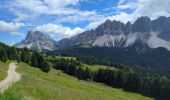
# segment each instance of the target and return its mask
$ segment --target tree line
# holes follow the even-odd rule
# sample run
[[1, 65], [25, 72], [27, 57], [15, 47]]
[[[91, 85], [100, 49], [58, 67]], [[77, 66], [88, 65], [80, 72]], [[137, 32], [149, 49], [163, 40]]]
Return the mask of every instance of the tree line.
[[122, 88], [127, 91], [137, 92], [147, 96], [153, 97], [159, 100], [170, 100], [170, 81], [167, 77], [154, 74], [147, 72], [143, 72], [131, 69], [132, 68], [124, 68], [113, 70], [109, 69], [98, 69], [97, 71], [93, 71], [88, 68], [85, 68], [81, 62], [71, 59], [65, 59], [61, 58], [54, 61], [54, 68], [57, 69], [62, 70], [66, 73], [70, 75], [74, 76], [81, 80], [89, 80], [103, 83], [112, 87]]
[[44, 60], [44, 56], [41, 54], [37, 52], [31, 52], [26, 48], [22, 49], [18, 49], [14, 47], [10, 47], [2, 43], [0, 43], [0, 60], [4, 62], [6, 62], [8, 60], [17, 60], [15, 61], [19, 62], [21, 61], [26, 63], [32, 66], [32, 67], [36, 67], [40, 69], [45, 72], [47, 72], [51, 69], [50, 68], [46, 60]]
[[[137, 67], [143, 69], [145, 68], [146, 69], [155, 73], [155, 72], [170, 77], [170, 56], [170, 52], [166, 49], [161, 47], [159, 48], [152, 49], [148, 47], [147, 48], [145, 44], [144, 48], [141, 44], [136, 44], [134, 45], [126, 48], [108, 47], [94, 47], [88, 48], [78, 47], [78, 46], [63, 50], [59, 51], [58, 55], [75, 56], [80, 58], [81, 57], [84, 62], [91, 63], [97, 63], [101, 64], [106, 63], [111, 63], [115, 64], [119, 63], [124, 64], [130, 64], [134, 66], [132, 67]], [[137, 52], [136, 48], [140, 49]]]
[[[150, 72], [132, 68], [130, 66], [120, 65], [114, 65], [111, 63], [107, 62], [104, 60], [93, 59], [93, 57], [89, 58], [79, 57], [81, 58], [77, 58], [77, 60], [73, 59], [62, 59], [64, 58], [52, 60], [49, 62], [52, 62], [54, 66], [52, 66], [56, 69], [59, 69], [70, 75], [77, 77], [80, 80], [87, 80], [99, 82], [103, 83], [112, 87], [122, 88], [127, 91], [137, 92], [147, 96], [149, 96], [162, 100], [170, 100], [170, 79], [164, 76], [158, 74], [154, 74]], [[4, 44], [0, 43], [0, 60], [4, 62], [8, 60], [15, 60], [19, 62], [21, 61], [26, 63], [32, 66], [40, 69], [45, 72], [48, 72], [50, 69], [47, 60], [44, 59], [44, 55], [37, 52], [31, 52], [26, 48], [22, 49], [18, 49], [14, 47], [10, 47]], [[93, 71], [90, 69], [86, 67], [84, 67], [83, 63], [94, 65], [95, 64], [107, 65], [109, 66], [116, 67], [116, 70], [106, 69], [99, 69], [95, 71]]]

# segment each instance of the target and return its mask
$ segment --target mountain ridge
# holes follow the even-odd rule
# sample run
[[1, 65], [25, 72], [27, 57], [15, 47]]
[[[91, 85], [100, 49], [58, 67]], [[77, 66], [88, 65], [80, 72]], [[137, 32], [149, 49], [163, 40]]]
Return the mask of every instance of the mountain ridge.
[[47, 35], [42, 33], [43, 32], [37, 31], [28, 31], [26, 38], [24, 39], [20, 42], [14, 45], [17, 47], [22, 48], [27, 47], [28, 49], [32, 49], [31, 50], [40, 52], [45, 51], [51, 51], [56, 50], [57, 46], [57, 44], [56, 46], [57, 42], [51, 38], [51, 37]]
[[[125, 24], [119, 21], [113, 20], [114, 21], [108, 20], [107, 20], [102, 24], [98, 26], [95, 30], [86, 31], [70, 38], [60, 40], [58, 43], [59, 48], [68, 48], [75, 45], [86, 44], [88, 44], [92, 46], [103, 47], [125, 47], [133, 45], [136, 41], [140, 41], [144, 44], [147, 44], [150, 48], [154, 48], [163, 47], [169, 50], [170, 50], [170, 38], [167, 37], [170, 37], [170, 18], [168, 17], [164, 17], [164, 16], [157, 18], [159, 19], [151, 20], [149, 17], [145, 16], [146, 17], [141, 17], [137, 19], [134, 23], [128, 22]], [[159, 43], [155, 42], [157, 41], [161, 42]]]
[[[69, 48], [73, 46], [80, 45], [88, 45], [96, 47], [128, 47], [134, 45], [135, 43], [140, 41], [143, 45], [147, 45], [151, 48], [154, 48], [163, 47], [169, 50], [170, 52], [170, 17], [166, 17], [162, 16], [154, 20], [152, 20], [148, 17], [147, 16], [143, 16], [139, 18], [133, 23], [129, 22], [125, 23], [123, 23], [120, 21], [112, 20], [114, 21], [108, 20], [110, 19], [107, 20], [96, 28], [85, 32], [81, 33], [69, 38], [65, 38], [57, 42], [47, 35], [41, 35], [44, 34], [39, 31], [29, 31], [25, 39], [23, 40], [19, 43], [14, 46], [16, 46], [21, 48], [26, 47], [32, 50], [39, 51], [45, 51], [42, 49], [46, 49], [48, 51], [53, 51], [59, 49], [64, 49]], [[36, 33], [40, 33], [40, 35], [36, 35]]]
[[63, 49], [53, 52], [52, 51], [52, 55], [54, 53], [60, 55], [68, 55], [88, 58], [89, 62], [94, 59], [101, 59], [101, 61], [105, 60], [104, 61], [115, 64], [115, 63], [128, 64], [141, 68], [145, 68], [149, 70], [154, 70], [154, 71], [159, 73], [160, 70], [164, 70], [162, 74], [166, 73], [166, 75], [170, 76], [168, 73], [169, 73], [170, 67], [169, 69], [170, 61], [170, 37], [169, 39], [170, 33], [170, 18], [168, 17], [159, 17], [158, 19], [152, 20], [151, 21], [149, 17], [140, 17], [133, 23], [128, 22], [125, 24], [119, 21], [114, 21], [108, 20], [104, 23], [100, 25], [94, 30], [87, 31], [70, 38], [71, 39], [64, 39], [60, 41], [58, 46]]

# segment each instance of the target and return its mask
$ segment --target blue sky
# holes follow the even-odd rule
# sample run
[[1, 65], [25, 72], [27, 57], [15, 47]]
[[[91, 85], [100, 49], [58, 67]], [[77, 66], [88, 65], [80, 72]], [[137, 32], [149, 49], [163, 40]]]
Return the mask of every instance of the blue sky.
[[147, 16], [154, 19], [160, 16], [170, 16], [170, 0], [0, 0], [0, 41], [7, 44], [11, 45], [21, 41], [26, 35], [29, 30], [37, 30], [41, 31], [46, 34], [48, 34], [54, 38], [55, 40], [59, 40], [63, 38], [68, 38], [75, 35], [87, 30], [94, 29], [100, 24], [104, 22], [104, 21], [108, 19], [113, 20], [118, 20], [124, 23], [128, 21], [134, 22], [138, 17], [143, 16]]

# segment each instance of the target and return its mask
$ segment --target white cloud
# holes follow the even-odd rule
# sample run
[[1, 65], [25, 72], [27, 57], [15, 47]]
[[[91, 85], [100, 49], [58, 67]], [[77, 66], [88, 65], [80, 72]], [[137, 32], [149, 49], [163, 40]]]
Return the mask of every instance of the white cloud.
[[99, 25], [105, 22], [107, 19], [120, 21], [124, 23], [127, 23], [127, 21], [132, 21], [133, 19], [133, 17], [130, 17], [132, 16], [126, 13], [122, 13], [124, 12], [117, 14], [118, 15], [110, 16], [109, 16], [101, 20], [95, 21], [92, 22], [87, 25], [85, 29], [86, 30], [94, 29], [98, 27], [98, 25]]
[[116, 7], [120, 10], [131, 9], [135, 10], [134, 9], [138, 8], [141, 4], [140, 4], [133, 2], [131, 3], [130, 3], [122, 5], [118, 5], [118, 7]]
[[10, 10], [15, 13], [18, 18], [14, 19], [17, 21], [22, 21], [26, 19], [28, 19], [33, 16], [30, 16], [30, 13], [35, 15], [34, 16], [39, 15], [44, 15], [42, 14], [49, 15], [59, 16], [61, 20], [59, 21], [69, 21], [71, 20], [77, 22], [77, 21], [92, 20], [96, 20], [96, 19], [98, 15], [95, 11], [82, 11], [78, 9], [71, 7], [77, 4], [82, 1], [86, 1], [84, 0], [16, 0], [8, 3], [10, 6]]
[[125, 2], [125, 0], [119, 0], [118, 4], [121, 4]]
[[118, 4], [117, 8], [120, 10], [129, 9], [135, 9], [144, 4], [144, 1], [143, 3], [144, 0], [138, 0], [140, 1], [137, 0], [135, 1], [130, 1], [126, 3], [122, 4]]
[[57, 22], [70, 22], [75, 23], [85, 21], [95, 21], [103, 18], [103, 16], [102, 15], [98, 15], [95, 11], [88, 12], [90, 11], [85, 11], [83, 12], [79, 12], [76, 14], [66, 16], [58, 19]]
[[88, 24], [85, 28], [85, 30], [87, 30], [96, 29], [98, 25], [102, 24], [103, 22], [104, 24], [105, 19], [102, 20], [94, 21]]
[[134, 12], [134, 17], [135, 15], [138, 16], [148, 16], [152, 19], [154, 19], [160, 16], [170, 16], [170, 9], [169, 4], [170, 6], [170, 0], [138, 0], [138, 3], [140, 3], [140, 5]]
[[132, 15], [131, 14], [127, 14], [127, 13], [122, 12], [116, 15], [107, 17], [107, 19], [120, 21], [124, 23], [127, 23], [127, 21], [132, 21], [133, 19]]
[[147, 16], [151, 18], [152, 19], [158, 18], [160, 16], [170, 16], [170, 9], [169, 4], [170, 6], [170, 0], [139, 0], [135, 1], [129, 2], [127, 4], [121, 5], [118, 6], [118, 10], [119, 8], [122, 9], [134, 9], [134, 11], [130, 14], [128, 15], [134, 19], [136, 19], [138, 17], [143, 16]]
[[16, 11], [12, 10], [15, 12], [15, 16], [17, 16], [12, 20], [15, 22], [20, 22], [27, 21], [27, 22], [31, 20], [37, 20], [35, 19], [39, 17], [39, 15], [37, 14], [32, 12], [30, 16], [30, 12], [23, 11], [25, 12], [20, 11]]
[[22, 27], [26, 25], [23, 23], [18, 23], [10, 22], [0, 21], [0, 31], [3, 31], [8, 32], [13, 35], [18, 35], [18, 33], [19, 35], [18, 30]]
[[48, 33], [51, 35], [55, 36], [59, 36], [63, 38], [66, 38], [67, 36], [67, 38], [75, 35], [80, 33], [84, 31], [84, 30], [78, 27], [77, 27], [73, 29], [72, 29], [69, 27], [63, 27], [65, 26], [50, 23], [48, 24], [47, 24], [40, 26], [36, 27], [36, 29], [34, 30], [36, 30]]
[[15, 8], [19, 8], [23, 10], [23, 9], [26, 10], [37, 13], [42, 14], [66, 14], [75, 13], [72, 10], [74, 9], [66, 9], [65, 7], [69, 5], [72, 5], [78, 2], [78, 0], [15, 0], [15, 2], [11, 2], [11, 6], [14, 8], [17, 7]]
[[[118, 14], [109, 16], [97, 21], [93, 21], [88, 25], [87, 25], [86, 29], [93, 29], [95, 28], [106, 20], [109, 19], [113, 20], [117, 20], [125, 23], [128, 21], [134, 22], [136, 19], [142, 16], [147, 16], [151, 18], [151, 19], [155, 19], [161, 16], [170, 16], [170, 9], [169, 4], [170, 6], [170, 0], [130, 0], [130, 1], [125, 3], [125, 0], [120, 0], [118, 4], [117, 9], [119, 12]], [[124, 10], [129, 10], [129, 9], [133, 10], [132, 13], [128, 13], [121, 11]]]
[[131, 5], [120, 5], [119, 4], [118, 9], [126, 9], [131, 8]]
[[53, 8], [60, 8], [64, 7], [68, 5], [73, 5], [77, 4], [80, 0], [44, 0], [44, 3], [48, 5]]
[[[170, 0], [119, 0], [117, 7], [112, 7], [111, 10], [114, 9], [115, 13], [111, 15], [109, 12], [102, 12], [103, 15], [98, 14], [101, 12], [93, 11], [82, 11], [75, 7], [72, 7], [83, 1], [91, 1], [89, 0], [11, 0], [13, 1], [9, 2], [9, 6], [10, 11], [14, 12], [17, 17], [17, 18], [13, 19], [17, 22], [23, 21], [26, 19], [30, 20], [36, 17], [40, 20], [41, 15], [46, 15], [56, 17], [57, 21], [51, 22], [47, 22], [50, 24], [46, 24], [36, 27], [36, 29], [45, 32], [50, 33], [57, 36], [58, 35], [62, 37], [69, 37], [81, 32], [85, 30], [94, 29], [103, 22], [108, 19], [115, 20], [117, 20], [125, 23], [128, 21], [134, 22], [138, 17], [143, 16], [147, 16], [151, 18], [152, 19], [154, 19], [160, 16], [170, 16], [170, 9], [169, 4], [170, 6]], [[51, 24], [55, 22], [61, 23], [59, 22], [70, 22], [74, 23], [76, 22], [80, 22], [83, 21], [90, 21], [89, 25], [88, 25], [83, 29], [77, 27], [73, 29], [57, 24]], [[13, 27], [18, 25], [15, 25], [20, 23], [12, 23]], [[130, 13], [126, 13], [126, 11], [130, 11], [129, 10], [133, 11]], [[103, 11], [110, 9], [108, 8]], [[13, 30], [9, 28], [8, 30]], [[14, 33], [18, 31], [13, 31]]]

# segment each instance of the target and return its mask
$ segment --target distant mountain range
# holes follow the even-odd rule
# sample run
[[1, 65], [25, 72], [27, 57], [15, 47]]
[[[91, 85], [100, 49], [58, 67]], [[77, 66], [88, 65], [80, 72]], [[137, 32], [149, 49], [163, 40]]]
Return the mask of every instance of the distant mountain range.
[[169, 50], [170, 50], [170, 18], [164, 17], [159, 17], [158, 19], [154, 20], [150, 20], [150, 18], [148, 17], [139, 17], [133, 24], [129, 22], [128, 22], [125, 24], [119, 21], [112, 20], [114, 21], [108, 20], [106, 21], [102, 24], [98, 26], [95, 30], [87, 31], [72, 37], [68, 39], [64, 39], [60, 41], [59, 40], [58, 47], [62, 48], [66, 48], [71, 47], [77, 45], [87, 45], [98, 47], [126, 47], [134, 45], [135, 43], [140, 41], [142, 44], [147, 45], [151, 48], [154, 48], [163, 47]]
[[146, 17], [140, 17], [133, 23], [128, 22], [125, 24], [119, 21], [112, 20], [107, 20], [102, 24], [98, 26], [95, 30], [86, 31], [70, 38], [66, 38], [61, 40], [57, 42], [50, 37], [38, 31], [32, 32], [34, 31], [29, 31], [25, 39], [19, 43], [14, 46], [21, 48], [26, 47], [32, 50], [41, 52], [46, 51], [53, 51], [48, 53], [57, 54], [63, 54], [76, 56], [81, 57], [86, 57], [90, 60], [91, 57], [97, 58], [103, 60], [107, 62], [115, 63], [128, 64], [136, 66], [140, 68], [145, 68], [149, 70], [155, 71], [162, 74], [165, 74], [170, 77], [169, 70], [170, 72], [170, 17], [160, 17], [154, 20], [150, 20], [150, 18]]
[[133, 46], [136, 42], [140, 42], [144, 45], [146, 45], [151, 48], [154, 48], [163, 47], [169, 50], [170, 50], [170, 18], [168, 17], [159, 17], [158, 19], [152, 20], [151, 21], [149, 17], [139, 17], [134, 23], [128, 22], [125, 24], [119, 21], [113, 20], [114, 21], [108, 20], [107, 20], [102, 24], [98, 26], [95, 30], [86, 31], [70, 38], [66, 38], [61, 40], [57, 42], [47, 35], [44, 34], [38, 31], [32, 32], [34, 31], [29, 31], [26, 37], [27, 38], [23, 40], [19, 43], [14, 46], [16, 46], [21, 48], [26, 47], [32, 50], [41, 51], [47, 50], [52, 51], [59, 49], [68, 48], [78, 45], [87, 45], [95, 47], [126, 47]]
[[43, 51], [53, 51], [57, 49], [57, 42], [51, 38], [51, 37], [47, 35], [42, 33], [43, 32], [37, 31], [29, 31], [27, 34], [26, 38], [19, 43], [15, 44], [16, 47], [22, 48], [26, 47], [34, 51], [42, 52]]

